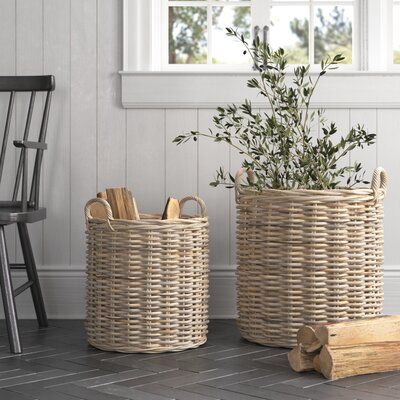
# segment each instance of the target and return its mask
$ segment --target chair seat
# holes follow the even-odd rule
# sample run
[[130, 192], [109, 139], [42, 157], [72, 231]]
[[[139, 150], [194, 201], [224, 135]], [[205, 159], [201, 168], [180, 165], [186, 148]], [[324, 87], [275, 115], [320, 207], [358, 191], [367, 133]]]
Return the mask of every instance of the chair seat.
[[41, 208], [35, 209], [32, 207], [28, 207], [26, 211], [21, 211], [21, 205], [10, 205], [10, 202], [0, 202], [0, 224], [21, 223], [33, 223], [42, 220], [46, 219], [46, 208]]

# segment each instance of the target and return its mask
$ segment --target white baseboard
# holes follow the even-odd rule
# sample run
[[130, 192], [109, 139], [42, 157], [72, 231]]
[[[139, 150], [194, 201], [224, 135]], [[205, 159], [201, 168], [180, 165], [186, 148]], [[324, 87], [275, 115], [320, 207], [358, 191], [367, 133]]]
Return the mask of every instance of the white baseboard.
[[[85, 273], [82, 267], [66, 269], [43, 268], [39, 272], [42, 289], [49, 318], [58, 319], [81, 319], [85, 317]], [[236, 304], [235, 271], [230, 267], [225, 268], [220, 267], [210, 272], [210, 318], [236, 318]], [[384, 291], [385, 295], [384, 312], [388, 314], [400, 314], [400, 266], [386, 266], [384, 274]], [[26, 292], [17, 297], [17, 306], [19, 318], [23, 319], [35, 317], [34, 311], [29, 291]], [[14, 287], [26, 281], [23, 272], [14, 272]], [[4, 317], [1, 306], [0, 318]]]

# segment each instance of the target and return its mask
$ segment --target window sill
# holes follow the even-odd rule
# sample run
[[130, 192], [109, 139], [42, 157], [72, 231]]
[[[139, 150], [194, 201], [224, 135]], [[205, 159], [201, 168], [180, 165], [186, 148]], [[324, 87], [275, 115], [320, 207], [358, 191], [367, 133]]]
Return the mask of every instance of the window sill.
[[[234, 70], [236, 69], [216, 69], [180, 70], [169, 69], [171, 70], [160, 70], [126, 71], [119, 71], [120, 76], [137, 75], [212, 75], [250, 75], [258, 75], [258, 73], [252, 71], [240, 69]], [[333, 70], [328, 72], [329, 76], [396, 76], [400, 76], [400, 64], [399, 69], [395, 69], [386, 71], [361, 71], [350, 69]], [[316, 70], [309, 73], [312, 75], [318, 75], [320, 71]], [[286, 74], [290, 76], [294, 74], [290, 69]]]
[[[126, 108], [212, 108], [229, 103], [241, 103], [246, 98], [252, 101], [254, 107], [266, 107], [265, 100], [260, 97], [254, 89], [246, 88], [246, 78], [252, 76], [257, 76], [257, 73], [243, 70], [233, 71], [210, 70], [198, 71], [170, 71], [121, 71], [122, 87], [122, 105]], [[321, 79], [319, 87], [316, 92], [312, 106], [318, 108], [400, 108], [400, 70], [386, 71], [343, 71], [331, 71]], [[311, 76], [316, 76], [319, 72], [312, 72]], [[290, 72], [288, 78], [294, 75]]]

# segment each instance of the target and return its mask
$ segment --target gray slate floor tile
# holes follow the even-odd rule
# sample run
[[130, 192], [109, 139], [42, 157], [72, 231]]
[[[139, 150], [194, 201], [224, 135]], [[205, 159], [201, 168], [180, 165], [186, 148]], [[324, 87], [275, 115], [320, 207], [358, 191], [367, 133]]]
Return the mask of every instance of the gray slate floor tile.
[[210, 398], [215, 398], [223, 400], [258, 400], [261, 398], [246, 394], [229, 391], [224, 389], [207, 386], [200, 384], [194, 384], [192, 385], [185, 386], [180, 389], [186, 391], [201, 394], [205, 396], [210, 396]]
[[175, 398], [167, 395], [163, 396], [152, 393], [150, 393], [140, 390], [140, 387], [136, 388], [129, 388], [125, 386], [121, 386], [116, 384], [110, 384], [112, 385], [102, 386], [94, 389], [97, 391], [102, 392], [106, 394], [116, 395], [122, 398], [137, 400], [175, 400]]
[[77, 385], [89, 388], [91, 388], [111, 384], [117, 383], [137, 378], [154, 375], [156, 374], [150, 372], [137, 369], [134, 370], [131, 370], [119, 373], [112, 374], [99, 377], [95, 377], [83, 380], [76, 382]]
[[244, 383], [263, 377], [273, 374], [274, 373], [269, 371], [258, 369], [240, 373], [224, 377], [214, 378], [216, 379], [209, 380], [203, 383], [204, 385], [211, 386], [218, 388], [222, 388], [231, 385], [231, 384]]
[[180, 389], [176, 388], [172, 388], [155, 383], [156, 384], [150, 384], [138, 387], [141, 391], [163, 396], [167, 396], [177, 400], [209, 400], [218, 399], [218, 397], [212, 397], [208, 395], [206, 396], [201, 394], [190, 392]]
[[32, 400], [32, 397], [28, 397], [24, 395], [4, 389], [0, 389], [0, 399], [3, 400]]
[[240, 384], [231, 385], [226, 388], [233, 392], [240, 393], [244, 395], [250, 395], [252, 396], [270, 400], [295, 400], [304, 399], [298, 394], [294, 395], [280, 392], [276, 392], [270, 389], [270, 388], [250, 386], [250, 385], [239, 383]]
[[49, 390], [55, 393], [53, 398], [57, 400], [56, 393], [60, 393], [86, 400], [118, 400], [127, 399], [127, 397], [123, 397], [112, 394], [102, 393], [96, 390], [82, 387], [71, 384], [66, 385], [62, 385], [54, 387]]
[[173, 378], [160, 381], [164, 385], [169, 386], [174, 388], [196, 383], [201, 383], [217, 377], [222, 377], [237, 374], [230, 371], [226, 371], [217, 369], [216, 370], [204, 372], [197, 373], [193, 373], [187, 376], [178, 376]]
[[48, 380], [49, 379], [62, 376], [69, 374], [69, 372], [64, 370], [59, 370], [56, 369], [47, 371], [35, 373], [13, 378], [8, 378], [0, 381], [0, 388], [5, 388], [11, 386], [15, 386], [15, 385], [28, 383]]
[[149, 375], [137, 378], [129, 379], [118, 383], [127, 387], [135, 387], [143, 385], [150, 383], [157, 383], [167, 381], [173, 379], [185, 379], [190, 376], [195, 376], [196, 374], [192, 372], [188, 371], [178, 370], [171, 370], [173, 371], [168, 371]]

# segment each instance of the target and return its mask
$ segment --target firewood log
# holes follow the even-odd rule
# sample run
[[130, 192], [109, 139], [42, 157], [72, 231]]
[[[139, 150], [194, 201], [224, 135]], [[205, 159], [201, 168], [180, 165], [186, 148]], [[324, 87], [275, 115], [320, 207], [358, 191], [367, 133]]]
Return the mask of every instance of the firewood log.
[[107, 199], [110, 205], [113, 215], [114, 219], [127, 219], [127, 214], [125, 206], [123, 192], [123, 188], [108, 188], [106, 189]]
[[314, 353], [306, 352], [302, 347], [302, 345], [298, 345], [291, 350], [288, 354], [288, 360], [291, 367], [294, 371], [299, 372], [309, 371], [314, 369], [313, 364], [313, 359], [317, 353], [315, 351]]
[[[93, 203], [90, 207], [90, 212], [92, 217], [95, 218], [102, 219], [106, 219], [107, 217], [106, 211], [103, 205], [97, 203]], [[107, 197], [105, 192], [100, 192], [98, 193], [97, 194], [97, 198], [101, 198], [107, 201]]]
[[105, 191], [101, 192], [98, 192], [96, 197], [99, 198], [106, 200], [107, 200], [107, 195]]
[[171, 197], [169, 197], [163, 213], [162, 215], [162, 219], [164, 220], [169, 219], [178, 219], [180, 216], [180, 207], [179, 202], [178, 200]]
[[140, 219], [135, 199], [132, 196], [132, 192], [123, 187], [122, 192], [124, 203], [126, 214], [126, 219], [131, 220], [138, 220]]
[[313, 361], [313, 366], [314, 370], [320, 373], [321, 373], [321, 369], [320, 362], [319, 354], [318, 354], [314, 356]]
[[136, 217], [133, 219], [140, 220], [140, 217], [137, 205], [135, 198], [131, 195], [133, 204], [133, 215]]
[[369, 343], [375, 343], [396, 341], [400, 342], [400, 316], [385, 316], [354, 320], [350, 320], [337, 323], [326, 324], [318, 326], [315, 330], [316, 336], [321, 343], [332, 346], [345, 346]]
[[381, 343], [373, 343], [354, 346], [330, 346], [324, 345], [319, 355], [320, 366], [322, 374], [329, 379], [334, 380], [351, 376], [373, 373], [386, 372], [400, 369], [400, 342], [383, 342]]
[[322, 347], [322, 345], [318, 339], [315, 333], [315, 331], [316, 325], [306, 325], [304, 326], [298, 330], [297, 335], [297, 343], [302, 346], [303, 350], [307, 352], [314, 352]]

